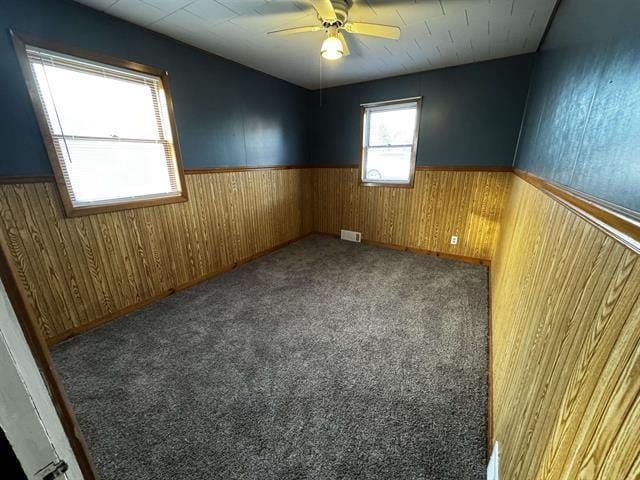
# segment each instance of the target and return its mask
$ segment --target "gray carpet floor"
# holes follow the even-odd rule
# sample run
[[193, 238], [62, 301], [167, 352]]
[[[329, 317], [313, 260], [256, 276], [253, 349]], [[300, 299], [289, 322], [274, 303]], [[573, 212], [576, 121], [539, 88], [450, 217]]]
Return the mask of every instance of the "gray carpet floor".
[[484, 267], [372, 246], [344, 242], [325, 236], [313, 236], [56, 346], [51, 352], [103, 480], [188, 479], [419, 479], [484, 479], [486, 457], [487, 363], [487, 274]]

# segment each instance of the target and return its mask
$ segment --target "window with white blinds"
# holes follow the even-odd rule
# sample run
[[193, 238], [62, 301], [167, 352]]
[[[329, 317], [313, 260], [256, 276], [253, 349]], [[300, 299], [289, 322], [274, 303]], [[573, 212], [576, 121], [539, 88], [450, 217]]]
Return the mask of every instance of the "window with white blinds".
[[109, 65], [26, 45], [26, 55], [44, 114], [55, 154], [71, 205], [75, 209], [181, 196], [183, 188], [173, 141], [166, 96], [161, 77]]
[[409, 185], [413, 183], [418, 138], [421, 98], [397, 100], [362, 105], [362, 137], [361, 182], [368, 184], [395, 185]]

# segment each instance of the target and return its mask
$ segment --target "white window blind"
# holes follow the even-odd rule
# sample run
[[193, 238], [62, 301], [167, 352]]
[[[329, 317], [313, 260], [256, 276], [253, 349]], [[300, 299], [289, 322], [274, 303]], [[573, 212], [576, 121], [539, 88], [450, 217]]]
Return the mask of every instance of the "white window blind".
[[370, 183], [410, 184], [415, 158], [415, 150], [419, 110], [417, 99], [408, 102], [364, 106], [363, 133], [363, 156], [362, 181]]
[[98, 206], [181, 195], [182, 189], [172, 137], [166, 98], [161, 78], [131, 70], [98, 63], [34, 47], [27, 46], [26, 51], [63, 177], [73, 207]]

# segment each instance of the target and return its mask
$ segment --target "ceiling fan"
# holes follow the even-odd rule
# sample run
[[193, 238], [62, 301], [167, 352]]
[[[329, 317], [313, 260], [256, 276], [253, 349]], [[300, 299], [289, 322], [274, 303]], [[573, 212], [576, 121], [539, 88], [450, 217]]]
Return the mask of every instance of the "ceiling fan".
[[279, 36], [325, 30], [326, 34], [321, 47], [321, 54], [323, 58], [330, 60], [338, 59], [349, 54], [349, 49], [342, 31], [354, 34], [359, 34], [396, 40], [400, 38], [400, 27], [394, 26], [348, 21], [349, 0], [308, 0], [312, 5], [318, 14], [320, 25], [304, 26], [269, 32], [267, 34]]

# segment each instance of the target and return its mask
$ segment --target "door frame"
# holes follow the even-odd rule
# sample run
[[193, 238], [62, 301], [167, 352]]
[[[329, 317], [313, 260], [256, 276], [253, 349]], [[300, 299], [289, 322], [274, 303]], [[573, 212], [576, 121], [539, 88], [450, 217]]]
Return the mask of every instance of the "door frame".
[[0, 234], [0, 279], [4, 286], [9, 300], [32, 355], [48, 390], [50, 398], [76, 459], [85, 480], [98, 480], [98, 476], [83, 435], [78, 424], [69, 401], [53, 364], [48, 347], [40, 330], [35, 323], [33, 311], [25, 299], [25, 294], [17, 281], [17, 277], [11, 265], [8, 261], [6, 253], [8, 249], [4, 237]]

